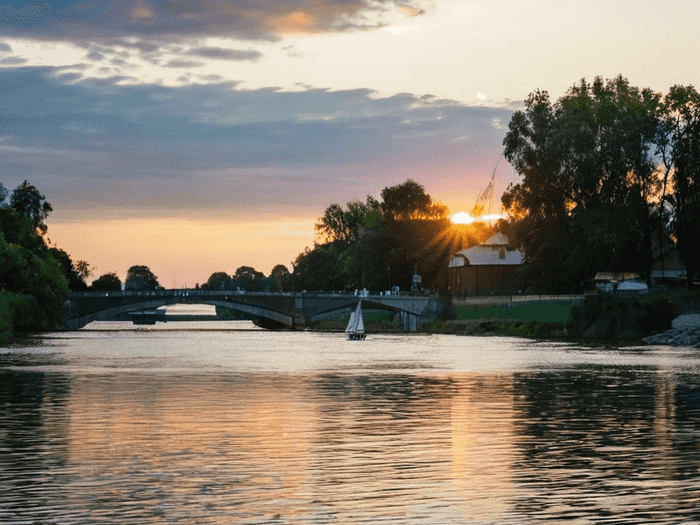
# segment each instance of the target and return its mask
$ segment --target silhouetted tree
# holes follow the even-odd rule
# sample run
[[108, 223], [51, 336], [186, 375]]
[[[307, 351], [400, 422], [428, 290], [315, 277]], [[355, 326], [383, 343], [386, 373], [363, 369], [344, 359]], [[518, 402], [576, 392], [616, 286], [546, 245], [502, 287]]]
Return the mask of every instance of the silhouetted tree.
[[50, 247], [49, 252], [53, 258], [57, 261], [68, 281], [68, 286], [71, 291], [85, 291], [88, 287], [85, 281], [90, 272], [88, 263], [84, 261], [73, 262], [69, 254], [63, 250], [57, 247]]
[[345, 208], [338, 204], [331, 204], [326, 210], [315, 226], [315, 230], [324, 242], [348, 242], [357, 241], [364, 232], [378, 225], [381, 220], [380, 202], [368, 195], [364, 203], [357, 199], [353, 199], [347, 203]]
[[98, 291], [117, 291], [121, 290], [121, 281], [115, 272], [111, 272], [102, 275], [98, 278], [93, 281], [90, 287], [91, 290]]
[[387, 221], [432, 220], [437, 220], [445, 218], [447, 214], [447, 209], [443, 204], [433, 203], [432, 198], [425, 191], [424, 187], [410, 178], [404, 183], [396, 186], [384, 188], [381, 193], [382, 202], [380, 206], [383, 218]]
[[531, 284], [543, 291], [559, 292], [572, 291], [597, 271], [636, 270], [649, 273], [651, 266], [651, 219], [652, 202], [660, 188], [660, 177], [652, 153], [656, 141], [660, 102], [659, 94], [630, 86], [626, 79], [619, 77], [605, 82], [598, 76], [591, 85], [583, 79], [553, 105], [546, 91], [534, 91], [525, 102], [525, 109], [514, 113], [504, 140], [505, 156], [523, 178], [521, 182], [509, 186], [503, 195], [502, 202], [510, 217], [515, 244], [523, 250], [526, 259], [525, 273]]
[[147, 266], [140, 265], [136, 265], [128, 268], [124, 289], [132, 291], [147, 291], [159, 289], [160, 286], [156, 277]]
[[272, 270], [270, 274], [270, 278], [273, 282], [277, 292], [286, 292], [291, 291], [292, 287], [292, 276], [287, 267], [281, 264], [277, 264]]
[[225, 272], [214, 272], [209, 278], [206, 283], [202, 284], [202, 289], [209, 290], [227, 290], [234, 289], [232, 277]]
[[693, 86], [673, 86], [665, 98], [665, 110], [663, 122], [665, 135], [670, 141], [670, 147], [666, 150], [668, 154], [664, 159], [672, 176], [673, 193], [669, 199], [673, 207], [673, 228], [677, 241], [678, 251], [686, 266], [687, 286], [692, 289], [695, 274], [700, 273], [700, 95]]
[[10, 200], [10, 206], [17, 212], [30, 218], [34, 226], [44, 233], [47, 228], [44, 222], [53, 209], [50, 204], [45, 200], [45, 196], [40, 193], [37, 188], [29, 183], [26, 180], [13, 191]]
[[263, 279], [265, 278], [264, 274], [249, 266], [242, 266], [238, 268], [233, 276], [233, 282], [236, 287], [239, 287], [247, 291], [260, 291], [263, 287]]

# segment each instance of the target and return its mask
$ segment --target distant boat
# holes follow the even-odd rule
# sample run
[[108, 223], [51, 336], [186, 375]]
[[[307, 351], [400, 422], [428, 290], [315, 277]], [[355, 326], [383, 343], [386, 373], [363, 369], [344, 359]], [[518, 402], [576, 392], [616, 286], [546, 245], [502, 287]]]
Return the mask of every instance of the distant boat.
[[361, 301], [359, 301], [356, 310], [351, 313], [350, 319], [347, 327], [345, 331], [347, 335], [347, 340], [364, 340], [366, 336], [364, 329], [364, 325], [361, 307]]

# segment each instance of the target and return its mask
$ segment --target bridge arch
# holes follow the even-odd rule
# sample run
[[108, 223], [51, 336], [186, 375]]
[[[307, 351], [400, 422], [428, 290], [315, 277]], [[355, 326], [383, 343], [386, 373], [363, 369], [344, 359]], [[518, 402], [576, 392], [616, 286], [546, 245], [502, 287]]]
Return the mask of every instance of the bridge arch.
[[400, 295], [366, 295], [359, 297], [352, 294], [317, 292], [283, 293], [188, 289], [178, 290], [160, 290], [140, 292], [128, 291], [102, 292], [73, 292], [63, 308], [63, 322], [68, 329], [78, 329], [93, 321], [113, 319], [126, 313], [141, 310], [152, 310], [172, 304], [204, 304], [224, 307], [242, 312], [260, 321], [260, 325], [266, 327], [284, 327], [300, 329], [328, 316], [353, 310], [361, 299], [364, 308], [393, 311], [401, 314], [406, 329], [413, 330], [420, 318], [434, 317], [435, 302], [426, 296]]
[[293, 328], [293, 318], [283, 313], [253, 305], [231, 301], [203, 298], [194, 299], [183, 297], [179, 300], [175, 297], [154, 298], [151, 300], [122, 304], [101, 309], [79, 317], [64, 321], [68, 328], [79, 329], [94, 321], [104, 321], [113, 319], [123, 314], [130, 312], [155, 309], [176, 304], [204, 304], [214, 306], [220, 306], [245, 313], [258, 318], [262, 318], [283, 326]]

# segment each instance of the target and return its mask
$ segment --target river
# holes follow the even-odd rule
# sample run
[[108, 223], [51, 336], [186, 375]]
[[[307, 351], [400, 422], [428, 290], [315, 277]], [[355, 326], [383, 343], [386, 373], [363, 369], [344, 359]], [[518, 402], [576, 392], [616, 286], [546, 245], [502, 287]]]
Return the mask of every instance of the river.
[[465, 337], [441, 335], [369, 335], [365, 342], [348, 342], [341, 334], [263, 331], [246, 322], [169, 323], [140, 329], [124, 323], [95, 323], [78, 332], [46, 333], [0, 349], [0, 523], [5, 524], [195, 524], [362, 524], [698, 523], [700, 519], [700, 354], [694, 349], [662, 347], [619, 349], [498, 337]]

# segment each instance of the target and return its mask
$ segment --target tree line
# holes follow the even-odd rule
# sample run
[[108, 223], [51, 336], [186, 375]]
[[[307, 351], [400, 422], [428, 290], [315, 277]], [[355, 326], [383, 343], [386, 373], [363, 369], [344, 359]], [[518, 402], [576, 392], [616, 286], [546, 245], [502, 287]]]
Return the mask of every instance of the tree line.
[[85, 260], [73, 261], [65, 251], [52, 244], [46, 236], [47, 228], [45, 220], [53, 209], [37, 188], [25, 181], [11, 192], [0, 182], [0, 339], [7, 339], [14, 330], [28, 330], [49, 329], [60, 325], [62, 307], [71, 290], [87, 290], [85, 280], [91, 271]]
[[242, 266], [230, 275], [224, 271], [214, 272], [200, 288], [211, 290], [237, 290], [283, 292], [302, 291], [351, 291], [364, 288], [377, 291], [390, 289], [395, 286], [403, 290], [412, 289], [414, 273], [422, 276], [421, 289], [446, 290], [448, 258], [456, 251], [475, 244], [490, 230], [483, 223], [461, 231], [454, 230], [445, 206], [434, 201], [421, 184], [409, 179], [404, 183], [383, 189], [379, 199], [369, 195], [364, 202], [356, 198], [349, 201], [344, 205], [335, 203], [328, 206], [315, 225], [315, 238], [313, 246], [307, 248], [294, 259], [290, 268], [281, 264], [276, 265], [268, 277], [249, 266]]
[[553, 103], [546, 91], [535, 90], [525, 101], [525, 108], [512, 115], [504, 141], [504, 155], [523, 179], [509, 186], [501, 198], [509, 219], [499, 226], [524, 253], [523, 282], [532, 290], [551, 293], [579, 291], [598, 271], [636, 271], [650, 277], [653, 260], [674, 243], [685, 265], [687, 283], [690, 288], [700, 268], [700, 95], [693, 86], [673, 86], [666, 95], [632, 86], [627, 79], [620, 76], [607, 80], [597, 76], [591, 84], [584, 79], [570, 88], [563, 96]]

